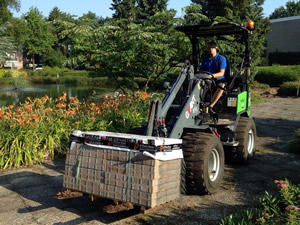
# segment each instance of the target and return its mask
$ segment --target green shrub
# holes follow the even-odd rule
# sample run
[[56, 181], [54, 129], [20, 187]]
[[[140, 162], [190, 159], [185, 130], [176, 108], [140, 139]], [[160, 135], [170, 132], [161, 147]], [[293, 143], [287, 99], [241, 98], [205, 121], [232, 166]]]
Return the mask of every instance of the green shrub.
[[54, 67], [44, 66], [42, 70], [30, 71], [30, 76], [42, 76], [61, 77], [67, 77], [65, 76], [72, 77], [82, 77], [86, 78], [103, 77], [96, 72], [92, 71], [80, 70], [72, 70], [65, 68]]
[[32, 76], [27, 79], [31, 82], [29, 83], [38, 84], [57, 84], [58, 82], [57, 83], [57, 79], [56, 77], [46, 76]]
[[100, 74], [99, 72], [93, 71], [89, 71], [89, 77], [95, 78], [98, 77], [105, 77], [105, 74]]
[[295, 81], [299, 80], [300, 76], [300, 66], [285, 66], [273, 65], [275, 66], [261, 67], [257, 67], [258, 71], [257, 75], [255, 76], [255, 80], [261, 83], [264, 83], [274, 87], [278, 87], [285, 82], [290, 81]]
[[72, 76], [85, 77], [89, 77], [89, 72], [84, 70], [71, 70], [69, 71], [64, 73], [64, 76]]
[[70, 70], [65, 68], [54, 67], [44, 66], [43, 69], [34, 71], [30, 71], [29, 74], [31, 76], [48, 76], [55, 77], [60, 76], [58, 77], [65, 75], [63, 74], [67, 72], [68, 71]]
[[238, 213], [232, 214], [224, 218], [221, 222], [222, 225], [256, 225], [263, 224], [268, 225], [283, 224], [287, 224], [293, 225], [300, 224], [300, 184], [294, 185], [286, 180], [285, 181], [281, 180], [274, 180], [279, 190], [278, 194], [275, 196], [270, 195], [268, 192], [265, 192], [264, 196], [258, 200], [255, 208], [248, 209]]
[[278, 90], [278, 95], [287, 96], [297, 96], [297, 93], [299, 97], [300, 93], [300, 81], [292, 81], [290, 82], [284, 82], [281, 86], [280, 84], [280, 88]]
[[9, 69], [0, 69], [0, 78], [16, 77], [23, 77], [27, 76], [27, 73], [22, 71], [15, 70]]

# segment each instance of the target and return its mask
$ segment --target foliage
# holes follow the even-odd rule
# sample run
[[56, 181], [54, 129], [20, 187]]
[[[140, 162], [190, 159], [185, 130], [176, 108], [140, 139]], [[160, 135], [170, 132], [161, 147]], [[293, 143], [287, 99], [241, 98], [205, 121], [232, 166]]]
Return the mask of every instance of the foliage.
[[282, 85], [281, 84], [278, 90], [278, 95], [287, 96], [295, 96], [299, 97], [300, 95], [300, 79], [297, 81], [284, 82]]
[[2, 64], [8, 59], [8, 55], [7, 54], [12, 52], [15, 46], [11, 37], [7, 36], [6, 33], [7, 28], [9, 25], [9, 23], [5, 23], [5, 24], [0, 25], [0, 65]]
[[27, 98], [27, 100], [18, 107], [10, 106], [0, 108], [0, 124], [1, 128], [0, 143], [0, 168], [2, 169], [34, 164], [48, 158], [52, 158], [58, 154], [64, 154], [68, 144], [68, 136], [70, 131], [75, 130], [101, 130], [119, 132], [125, 132], [132, 128], [140, 125], [142, 121], [146, 120], [150, 96], [144, 92], [138, 92], [131, 96], [103, 97], [103, 101], [99, 103], [88, 102], [79, 102], [77, 98], [71, 97], [67, 99], [66, 93], [62, 96], [56, 99], [49, 98], [48, 96], [33, 99]]
[[110, 5], [112, 6], [110, 9], [116, 12], [113, 13], [113, 18], [117, 18], [121, 19], [122, 18], [127, 20], [128, 21], [135, 21], [136, 17], [136, 12], [135, 1], [137, 0], [112, 0], [113, 3]]
[[33, 67], [33, 71], [35, 68], [35, 55], [41, 55], [49, 51], [54, 43], [55, 39], [51, 32], [50, 34], [49, 26], [44, 20], [43, 22], [43, 17], [41, 13], [39, 12], [37, 8], [31, 8], [29, 12], [23, 17], [28, 27], [27, 36], [25, 40], [25, 45], [28, 54], [34, 56], [32, 57]]
[[7, 34], [13, 39], [15, 44], [18, 49], [22, 49], [25, 42], [26, 36], [27, 38], [28, 28], [26, 23], [23, 19], [19, 18], [13, 18], [8, 22], [12, 25], [7, 28]]
[[275, 19], [285, 17], [297, 16], [300, 15], [300, 1], [287, 1], [285, 7], [281, 6], [282, 7], [277, 8], [271, 13], [270, 18], [271, 19]]
[[63, 12], [59, 10], [59, 8], [55, 6], [50, 12], [47, 19], [49, 21], [60, 20], [65, 21], [74, 22], [74, 18], [73, 17], [75, 16], [73, 16], [68, 13]]
[[137, 8], [137, 20], [138, 22], [142, 22], [148, 19], [152, 16], [153, 16], [157, 13], [166, 11], [167, 7], [167, 0], [136, 0]]
[[300, 66], [287, 66], [273, 65], [275, 66], [261, 67], [257, 67], [258, 71], [257, 75], [255, 76], [255, 80], [261, 83], [265, 83], [270, 85], [271, 86], [279, 87], [279, 86], [285, 82], [290, 81], [296, 81], [300, 79], [300, 71], [299, 73]]
[[96, 29], [95, 25], [95, 21], [90, 21], [85, 18], [82, 18], [77, 21], [72, 22], [60, 20], [55, 20], [51, 23], [57, 38], [58, 42], [56, 47], [61, 49], [67, 57], [66, 66], [73, 68], [86, 69], [92, 69], [95, 67], [91, 61], [91, 55], [96, 47], [95, 41], [97, 41], [91, 37], [94, 37], [94, 30]]
[[12, 9], [18, 11], [19, 11], [20, 7], [20, 0], [1, 0], [0, 5], [0, 25], [8, 21], [12, 18], [12, 13], [9, 11]]
[[248, 209], [238, 213], [232, 214], [224, 218], [221, 222], [222, 225], [258, 225], [263, 224], [267, 225], [280, 224], [286, 224], [288, 225], [299, 224], [300, 220], [300, 184], [294, 186], [291, 182], [280, 180], [274, 180], [279, 190], [277, 195], [273, 196], [266, 192], [263, 197], [259, 199], [255, 208]]
[[[135, 81], [135, 77], [145, 77], [147, 82], [144, 88], [146, 89], [162, 75], [165, 74], [180, 61], [183, 62], [189, 52], [187, 51], [189, 43], [183, 34], [176, 32], [173, 25], [177, 21], [174, 17], [176, 12], [172, 10], [161, 13], [157, 13], [148, 20], [144, 22], [144, 25], [139, 24], [129, 23], [125, 20], [116, 20], [107, 25], [99, 27], [95, 32], [97, 43], [92, 59], [95, 65], [99, 65], [98, 70], [100, 74], [109, 74], [113, 80], [124, 93], [128, 87], [135, 91], [138, 87]], [[122, 78], [121, 82], [118, 78]]]
[[189, 25], [198, 24], [202, 22], [209, 22], [210, 20], [207, 16], [201, 13], [202, 7], [201, 5], [192, 4], [194, 5], [187, 6], [183, 8], [184, 14], [184, 25]]
[[[219, 0], [192, 0], [193, 3], [200, 5], [198, 14], [201, 14], [200, 18], [205, 16], [211, 20], [212, 22], [217, 21], [233, 21], [240, 24], [244, 24], [250, 19], [255, 22], [255, 29], [251, 36], [251, 41], [250, 45], [252, 56], [252, 66], [259, 64], [264, 54], [266, 46], [266, 35], [269, 29], [270, 22], [268, 18], [264, 18], [263, 14], [263, 10], [262, 6], [265, 0], [231, 0], [227, 1]], [[218, 44], [221, 45], [221, 53], [225, 54], [229, 59], [235, 72], [238, 68], [242, 61], [242, 54], [244, 51], [244, 45], [239, 44], [242, 42], [241, 37], [236, 37], [232, 36], [228, 37], [226, 36], [221, 39]], [[196, 14], [193, 10], [193, 12], [194, 18]]]
[[64, 73], [69, 71], [69, 69], [65, 68], [54, 67], [44, 66], [42, 70], [38, 70], [29, 72], [29, 75], [32, 76], [46, 76], [55, 77], [59, 77], [64, 75]]
[[15, 77], [23, 77], [27, 76], [27, 73], [26, 72], [22, 72], [17, 70], [7, 69], [0, 69], [0, 78]]
[[51, 50], [48, 55], [44, 58], [46, 58], [46, 64], [51, 67], [57, 67], [61, 68], [65, 64], [66, 58], [61, 51], [62, 50], [56, 49], [58, 50]]
[[56, 66], [52, 67], [48, 66], [44, 66], [42, 70], [30, 71], [29, 74], [30, 76], [39, 77], [39, 76], [43, 77], [47, 76], [48, 77], [54, 77], [58, 78], [65, 77], [89, 77], [93, 78], [98, 77], [103, 77], [102, 75], [94, 71], [80, 70], [74, 70], [66, 68], [61, 68]]

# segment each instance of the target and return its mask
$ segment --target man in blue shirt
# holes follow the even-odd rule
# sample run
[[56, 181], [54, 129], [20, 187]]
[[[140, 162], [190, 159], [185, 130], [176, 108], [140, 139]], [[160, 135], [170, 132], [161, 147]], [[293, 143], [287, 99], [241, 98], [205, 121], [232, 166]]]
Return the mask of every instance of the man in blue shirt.
[[218, 47], [216, 43], [212, 41], [207, 44], [208, 48], [209, 56], [203, 57], [201, 65], [200, 70], [205, 71], [207, 71], [211, 73], [213, 78], [216, 80], [217, 85], [217, 89], [213, 95], [209, 107], [209, 111], [214, 114], [213, 108], [214, 106], [222, 95], [223, 93], [223, 89], [225, 85], [225, 78], [226, 62], [226, 58], [223, 56], [217, 53]]

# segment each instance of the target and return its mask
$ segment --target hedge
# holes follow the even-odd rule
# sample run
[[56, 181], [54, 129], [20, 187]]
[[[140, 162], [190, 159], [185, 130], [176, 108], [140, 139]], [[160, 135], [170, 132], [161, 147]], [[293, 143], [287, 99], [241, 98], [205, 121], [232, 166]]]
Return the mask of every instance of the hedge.
[[18, 77], [23, 77], [27, 76], [27, 73], [25, 72], [12, 69], [0, 69], [0, 78]]
[[267, 84], [273, 87], [278, 87], [285, 82], [291, 81], [295, 81], [299, 80], [300, 76], [300, 65], [294, 66], [285, 66], [275, 65], [273, 66], [257, 67], [258, 72], [254, 79], [259, 82]]
[[296, 81], [286, 82], [281, 85], [280, 86], [278, 90], [278, 95], [285, 96], [295, 96], [299, 97], [300, 95], [300, 80], [298, 81]]

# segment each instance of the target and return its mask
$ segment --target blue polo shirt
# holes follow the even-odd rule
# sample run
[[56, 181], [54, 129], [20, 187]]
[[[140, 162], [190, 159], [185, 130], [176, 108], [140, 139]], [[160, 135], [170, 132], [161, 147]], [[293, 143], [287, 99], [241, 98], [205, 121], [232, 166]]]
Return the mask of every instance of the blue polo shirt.
[[[216, 73], [220, 72], [220, 69], [222, 69], [226, 70], [226, 58], [223, 56], [219, 54], [218, 54], [213, 58], [208, 57], [210, 56], [203, 57], [201, 65], [200, 70], [205, 71], [207, 71], [211, 73]], [[221, 76], [223, 77], [215, 78], [218, 80], [225, 80], [225, 76]]]

